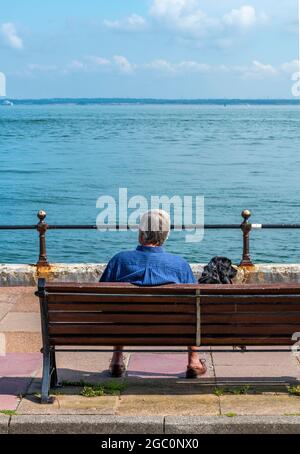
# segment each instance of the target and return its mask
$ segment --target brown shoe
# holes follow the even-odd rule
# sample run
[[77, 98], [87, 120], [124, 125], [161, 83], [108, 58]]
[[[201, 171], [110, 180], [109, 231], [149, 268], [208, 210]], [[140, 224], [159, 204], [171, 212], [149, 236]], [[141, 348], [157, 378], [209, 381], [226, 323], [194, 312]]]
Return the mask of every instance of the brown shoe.
[[193, 367], [187, 366], [186, 374], [186, 378], [189, 379], [195, 379], [199, 378], [207, 372], [207, 368], [205, 364], [205, 360], [200, 360], [200, 362], [202, 366], [202, 368], [197, 367]]
[[126, 372], [126, 369], [125, 364], [111, 364], [110, 367], [110, 372], [112, 377], [116, 378], [120, 378], [124, 376]]

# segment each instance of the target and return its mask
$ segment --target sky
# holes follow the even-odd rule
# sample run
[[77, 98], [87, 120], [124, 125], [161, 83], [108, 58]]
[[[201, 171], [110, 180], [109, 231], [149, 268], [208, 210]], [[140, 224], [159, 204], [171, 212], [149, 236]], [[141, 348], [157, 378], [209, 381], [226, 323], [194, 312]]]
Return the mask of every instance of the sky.
[[0, 71], [6, 75], [7, 97], [14, 98], [91, 97], [154, 98], [291, 98], [291, 76], [298, 68], [298, 0], [62, 0], [52, 0], [48, 2], [37, 0], [0, 0]]

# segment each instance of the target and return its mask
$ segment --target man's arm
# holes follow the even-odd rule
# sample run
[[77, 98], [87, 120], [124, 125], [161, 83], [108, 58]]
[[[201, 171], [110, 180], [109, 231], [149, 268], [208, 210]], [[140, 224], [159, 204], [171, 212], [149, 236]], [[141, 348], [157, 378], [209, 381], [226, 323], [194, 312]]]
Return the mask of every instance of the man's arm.
[[184, 283], [190, 284], [194, 284], [198, 282], [197, 281], [195, 277], [189, 264], [190, 263], [184, 262], [186, 263], [184, 277]]
[[101, 277], [99, 282], [114, 282], [115, 280], [115, 278], [113, 268], [111, 261], [110, 261], [106, 267]]

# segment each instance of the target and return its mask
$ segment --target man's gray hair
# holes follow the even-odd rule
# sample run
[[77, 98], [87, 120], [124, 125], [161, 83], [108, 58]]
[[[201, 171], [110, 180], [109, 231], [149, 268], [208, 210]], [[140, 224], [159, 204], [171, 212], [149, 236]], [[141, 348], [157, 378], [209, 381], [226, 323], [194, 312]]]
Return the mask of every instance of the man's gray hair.
[[170, 217], [168, 213], [163, 210], [157, 209], [155, 210], [151, 210], [143, 214], [140, 221], [139, 230], [139, 237], [141, 242], [141, 235], [143, 239], [142, 243], [146, 245], [149, 244], [160, 246], [165, 242], [168, 237], [170, 230]]

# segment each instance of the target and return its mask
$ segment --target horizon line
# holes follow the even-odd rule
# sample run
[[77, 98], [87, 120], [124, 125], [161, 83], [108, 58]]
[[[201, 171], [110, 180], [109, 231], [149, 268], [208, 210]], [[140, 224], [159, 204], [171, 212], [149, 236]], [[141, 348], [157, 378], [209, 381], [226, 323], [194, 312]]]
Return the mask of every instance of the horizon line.
[[86, 96], [76, 97], [69, 96], [65, 97], [60, 96], [48, 97], [28, 97], [24, 98], [4, 96], [3, 99], [9, 99], [17, 101], [40, 100], [64, 100], [68, 99], [75, 100], [95, 100], [99, 99], [104, 100], [135, 100], [174, 101], [253, 101], [257, 100], [272, 101], [299, 101], [300, 99], [294, 98], [296, 97], [284, 98], [268, 97], [264, 98], [260, 97], [228, 97], [230, 98], [222, 97], [215, 97], [203, 98], [199, 97], [195, 98], [172, 98], [150, 97], [128, 97], [124, 96], [120, 97], [115, 96], [113, 97], [103, 97], [99, 96], [91, 97]]

